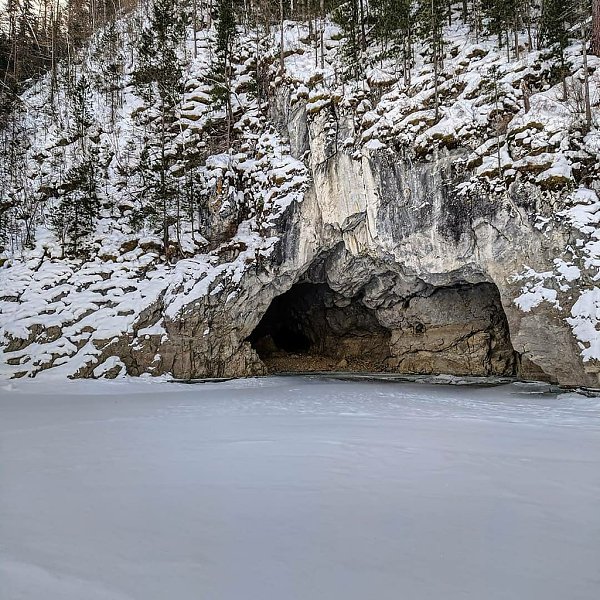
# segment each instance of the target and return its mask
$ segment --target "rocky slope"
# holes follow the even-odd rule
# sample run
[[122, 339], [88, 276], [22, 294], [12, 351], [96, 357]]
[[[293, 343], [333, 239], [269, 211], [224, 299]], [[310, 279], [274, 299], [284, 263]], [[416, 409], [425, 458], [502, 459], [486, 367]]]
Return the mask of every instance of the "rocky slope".
[[[238, 145], [228, 152], [204, 153], [201, 167], [212, 212], [201, 244], [193, 232], [187, 232], [188, 257], [169, 265], [160, 260], [157, 236], [122, 224], [129, 202], [122, 173], [109, 162], [105, 182], [116, 202], [97, 223], [95, 255], [86, 261], [61, 259], [57, 239], [40, 218], [33, 250], [13, 243], [0, 270], [3, 375], [90, 377], [171, 373], [176, 378], [265, 374], [267, 368], [365, 370], [517, 376], [555, 381], [565, 385], [600, 386], [600, 287], [600, 201], [597, 196], [600, 137], [597, 127], [583, 133], [578, 108], [560, 100], [560, 86], [552, 80], [553, 59], [542, 51], [523, 52], [521, 60], [509, 62], [491, 41], [475, 43], [460, 21], [447, 28], [446, 56], [442, 73], [440, 118], [436, 121], [431, 108], [433, 73], [420, 54], [410, 84], [397, 75], [393, 64], [383, 61], [357, 83], [338, 81], [340, 35], [332, 25], [326, 29], [326, 66], [317, 69], [307, 27], [287, 22], [285, 31], [286, 75], [276, 75], [276, 47], [260, 56], [273, 73], [268, 110], [245, 90], [252, 50], [238, 52]], [[205, 34], [205, 53], [189, 63], [189, 83], [181, 113], [183, 149], [198, 148], [215, 118], [206, 105], [203, 79], [212, 38]], [[125, 101], [113, 129], [99, 110], [101, 144], [135, 145], [137, 120], [147, 110], [128, 86], [124, 76]], [[59, 148], [64, 148], [60, 126], [40, 135], [40, 113], [28, 114], [30, 171], [48, 173]], [[570, 84], [575, 89], [581, 79], [580, 47], [569, 49]], [[600, 61], [590, 58], [595, 120], [599, 114]], [[44, 83], [27, 93], [28, 103], [42, 102]], [[528, 112], [522, 94], [530, 95]]]

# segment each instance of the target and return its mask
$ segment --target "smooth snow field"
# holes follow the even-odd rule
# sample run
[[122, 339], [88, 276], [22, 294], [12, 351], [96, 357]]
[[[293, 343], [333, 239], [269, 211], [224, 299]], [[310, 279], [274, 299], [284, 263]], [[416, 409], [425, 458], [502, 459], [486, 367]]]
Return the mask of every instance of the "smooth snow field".
[[492, 388], [377, 382], [344, 382], [312, 377], [283, 377], [190, 385], [150, 381], [6, 382], [0, 384], [0, 599], [5, 600], [345, 600], [349, 599], [440, 600], [597, 600], [600, 596], [600, 400], [574, 394], [535, 394], [528, 385], [513, 384]]

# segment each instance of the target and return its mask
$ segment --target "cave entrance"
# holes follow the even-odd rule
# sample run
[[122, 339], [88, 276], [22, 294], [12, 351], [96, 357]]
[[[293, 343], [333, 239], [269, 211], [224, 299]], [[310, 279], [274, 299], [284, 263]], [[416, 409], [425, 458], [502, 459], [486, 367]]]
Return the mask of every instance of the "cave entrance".
[[487, 376], [515, 376], [519, 368], [519, 357], [512, 347], [507, 320], [500, 299], [498, 288], [492, 283], [461, 283], [456, 285], [423, 289], [409, 297], [395, 297], [391, 288], [380, 286], [381, 298], [369, 294], [369, 306], [365, 305], [364, 291], [351, 298], [335, 293], [327, 284], [301, 282], [274, 299], [248, 340], [270, 372], [352, 371], [418, 374], [440, 374]]
[[270, 372], [327, 371], [384, 371], [390, 354], [390, 331], [380, 325], [374, 311], [366, 307], [358, 297], [349, 299], [337, 295], [326, 284], [298, 283], [285, 293], [275, 298], [248, 340]]

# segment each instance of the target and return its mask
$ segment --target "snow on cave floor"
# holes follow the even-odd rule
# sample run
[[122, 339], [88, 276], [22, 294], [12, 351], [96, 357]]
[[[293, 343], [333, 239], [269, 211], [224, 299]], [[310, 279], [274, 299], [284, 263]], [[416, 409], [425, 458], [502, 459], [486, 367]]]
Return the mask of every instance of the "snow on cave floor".
[[339, 382], [308, 377], [254, 379], [196, 385], [134, 381], [49, 383], [17, 381], [0, 383], [0, 597], [4, 600], [166, 600], [216, 600], [459, 599], [596, 600], [600, 593], [600, 400], [570, 393], [559, 396], [528, 394], [517, 384], [491, 388], [436, 386], [412, 383]]

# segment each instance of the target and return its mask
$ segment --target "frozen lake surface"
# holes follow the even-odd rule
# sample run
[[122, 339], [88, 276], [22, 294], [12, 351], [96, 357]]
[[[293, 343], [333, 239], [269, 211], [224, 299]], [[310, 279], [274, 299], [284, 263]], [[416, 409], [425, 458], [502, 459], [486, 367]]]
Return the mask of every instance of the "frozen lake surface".
[[471, 388], [402, 383], [344, 382], [295, 377], [190, 385], [139, 381], [50, 383], [20, 381], [0, 384], [0, 599], [5, 600], [392, 600], [597, 600], [600, 596], [600, 400], [572, 394], [530, 394], [526, 386], [506, 385], [495, 388]]

